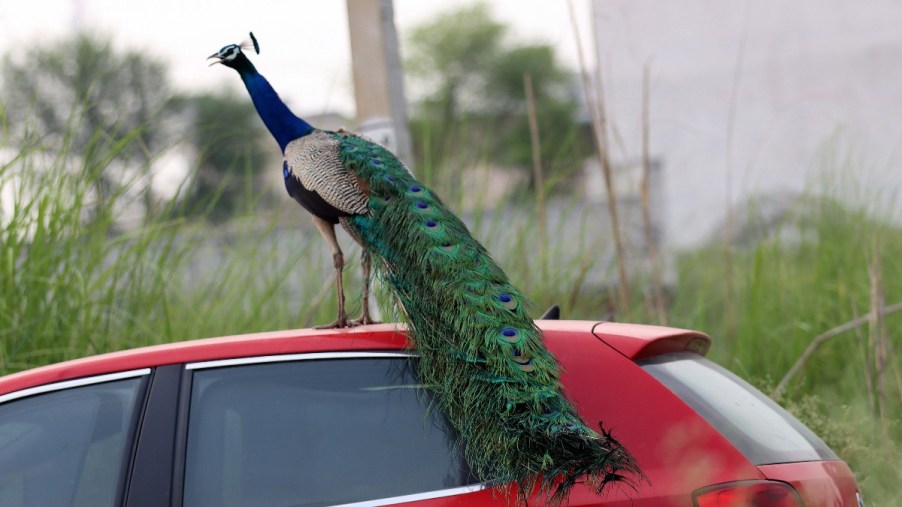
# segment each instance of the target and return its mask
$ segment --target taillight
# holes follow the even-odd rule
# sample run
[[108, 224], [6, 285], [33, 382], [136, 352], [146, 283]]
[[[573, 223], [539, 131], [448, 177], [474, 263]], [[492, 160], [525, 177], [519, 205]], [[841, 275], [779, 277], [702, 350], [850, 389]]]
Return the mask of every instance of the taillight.
[[798, 494], [789, 484], [773, 481], [757, 481], [744, 481], [720, 484], [699, 489], [693, 493], [694, 505], [698, 507], [804, 507]]

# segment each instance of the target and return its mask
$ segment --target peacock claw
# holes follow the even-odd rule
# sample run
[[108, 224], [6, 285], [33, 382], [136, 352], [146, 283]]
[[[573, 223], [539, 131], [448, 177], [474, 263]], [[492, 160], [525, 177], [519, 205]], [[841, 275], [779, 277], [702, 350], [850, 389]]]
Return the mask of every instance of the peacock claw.
[[373, 319], [368, 315], [362, 315], [361, 317], [354, 319], [348, 320], [348, 327], [353, 327], [366, 325], [373, 324], [379, 324], [382, 322]]
[[317, 330], [334, 329], [338, 329], [342, 328], [351, 327], [355, 325], [348, 321], [347, 316], [341, 316], [329, 324], [316, 326], [313, 328]]

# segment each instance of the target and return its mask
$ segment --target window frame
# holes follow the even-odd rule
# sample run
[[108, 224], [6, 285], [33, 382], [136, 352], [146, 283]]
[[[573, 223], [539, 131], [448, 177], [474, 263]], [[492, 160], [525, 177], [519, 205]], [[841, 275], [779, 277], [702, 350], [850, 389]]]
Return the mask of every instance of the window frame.
[[23, 389], [5, 394], [0, 396], [0, 405], [7, 402], [37, 395], [97, 384], [150, 375], [152, 371], [150, 367], [131, 370], [78, 378], [69, 380], [51, 383]]
[[153, 507], [161, 505], [181, 505], [170, 503], [175, 498], [174, 489], [173, 472], [175, 468], [176, 445], [178, 441], [177, 424], [180, 408], [180, 391], [184, 375], [182, 363], [154, 367], [149, 386], [146, 391], [142, 413], [138, 422], [131, 455], [124, 499], [121, 505], [128, 507]]
[[358, 351], [351, 351], [347, 352], [318, 352], [247, 357], [186, 363], [184, 368], [190, 371], [214, 368], [282, 362], [291, 362], [312, 360], [333, 359], [385, 358], [418, 357], [418, 355], [408, 351], [374, 351], [370, 352]]

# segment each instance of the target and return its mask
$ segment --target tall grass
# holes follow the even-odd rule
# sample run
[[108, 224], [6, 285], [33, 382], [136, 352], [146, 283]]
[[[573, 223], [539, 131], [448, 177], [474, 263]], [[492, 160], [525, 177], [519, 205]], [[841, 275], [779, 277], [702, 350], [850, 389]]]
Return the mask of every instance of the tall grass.
[[[123, 232], [116, 219], [140, 190], [127, 186], [99, 201], [94, 179], [111, 167], [78, 167], [70, 153], [50, 155], [35, 149], [20, 149], [0, 170], [0, 375], [60, 360], [142, 345], [245, 332], [301, 327], [330, 321], [335, 311], [331, 263], [326, 247], [302, 211], [286, 198], [275, 211], [240, 217], [216, 229], [166, 208], [140, 228]], [[815, 335], [869, 313], [879, 295], [887, 305], [902, 300], [902, 232], [868, 206], [843, 204], [840, 198], [811, 197], [771, 233], [736, 247], [732, 261], [732, 296], [725, 293], [723, 278], [728, 275], [720, 244], [683, 254], [676, 260], [678, 284], [673, 288], [667, 318], [673, 325], [707, 331], [715, 340], [710, 357], [769, 390], [788, 371]], [[780, 399], [812, 427], [856, 470], [869, 505], [900, 505], [896, 472], [902, 461], [902, 393], [897, 385], [902, 313], [833, 338], [820, 347]], [[536, 255], [538, 235], [530, 208], [475, 209], [464, 217], [518, 286], [534, 297], [537, 313], [552, 304], [563, 304], [566, 318], [602, 319], [612, 296], [602, 283], [617, 277], [606, 238], [599, 238], [597, 219], [578, 198], [557, 199], [548, 217], [548, 238], [544, 256]], [[359, 277], [355, 249], [344, 239], [351, 265], [346, 270], [350, 305], [359, 304]], [[657, 322], [636, 289], [622, 320]], [[887, 362], [879, 376], [875, 363], [880, 335], [888, 337]], [[460, 203], [464, 196], [438, 182], [438, 193]], [[724, 309], [730, 296], [737, 311], [737, 322], [726, 322]], [[97, 163], [114, 164], [115, 152]]]
[[51, 155], [35, 150], [25, 150], [0, 168], [0, 183], [4, 196], [2, 221], [0, 259], [4, 275], [0, 279], [0, 370], [4, 373], [47, 362], [117, 348], [117, 341], [140, 335], [148, 323], [158, 319], [166, 301], [163, 280], [167, 279], [173, 255], [165, 224], [114, 236], [113, 211], [124, 193], [115, 193], [102, 203], [98, 200], [94, 185], [95, 168], [74, 167], [66, 153]]
[[[678, 260], [679, 282], [669, 316], [673, 325], [704, 330], [716, 338], [709, 357], [756, 382], [768, 393], [790, 369], [815, 337], [840, 325], [868, 315], [873, 309], [902, 301], [902, 229], [893, 226], [867, 202], [848, 204], [848, 195], [829, 189], [805, 200], [768, 235], [734, 248], [732, 271], [735, 310], [738, 318], [732, 326], [725, 317], [728, 299], [723, 278], [728, 275], [719, 244], [682, 255]], [[855, 469], [868, 505], [894, 506], [902, 504], [902, 493], [898, 492], [898, 467], [902, 462], [902, 392], [900, 351], [902, 344], [902, 313], [896, 313], [832, 337], [817, 348], [799, 374], [777, 398], [811, 426]]]
[[[311, 227], [278, 234], [278, 216], [238, 220], [231, 233], [212, 232], [202, 220], [191, 222], [166, 208], [146, 226], [125, 232], [117, 220], [139, 192], [139, 181], [129, 182], [115, 192], [99, 200], [94, 180], [111, 167], [78, 167], [71, 162], [79, 157], [69, 153], [49, 154], [36, 149], [23, 149], [0, 167], [0, 193], [3, 197], [0, 221], [0, 375], [55, 361], [124, 348], [200, 337], [271, 329], [300, 327], [325, 318], [329, 303], [320, 292], [329, 272], [310, 249]], [[115, 153], [102, 162], [113, 164]]]

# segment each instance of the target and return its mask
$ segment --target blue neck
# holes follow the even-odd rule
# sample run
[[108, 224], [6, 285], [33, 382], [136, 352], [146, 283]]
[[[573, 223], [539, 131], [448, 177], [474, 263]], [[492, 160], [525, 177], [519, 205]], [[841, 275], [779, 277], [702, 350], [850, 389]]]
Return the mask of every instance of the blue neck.
[[251, 97], [257, 111], [266, 126], [279, 145], [283, 152], [289, 142], [308, 134], [315, 129], [310, 124], [293, 114], [284, 103], [269, 83], [253, 66], [249, 61], [245, 60], [247, 65], [241, 65], [237, 69]]

